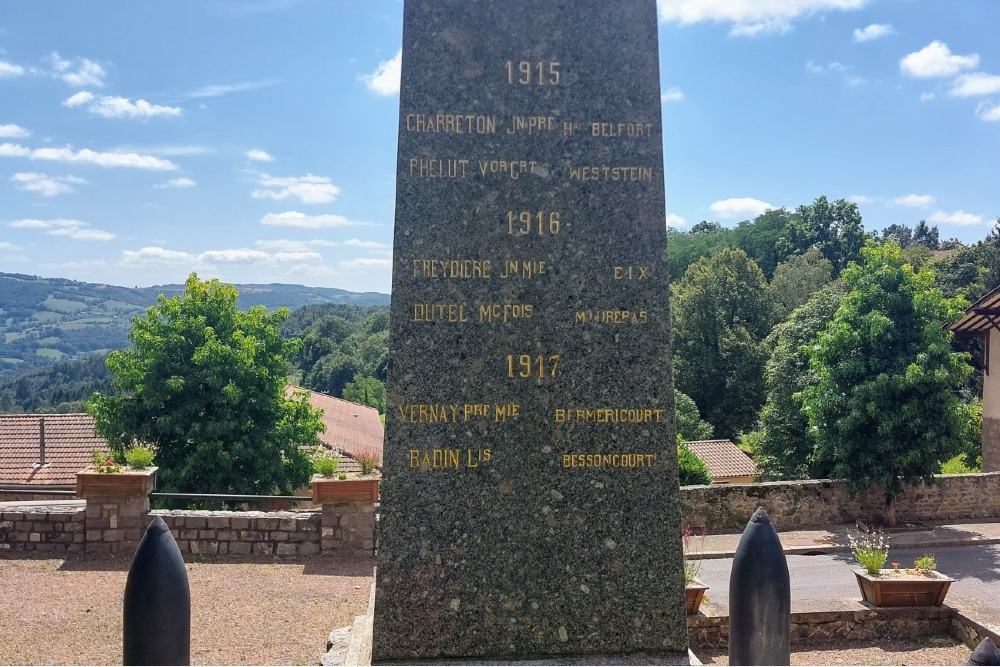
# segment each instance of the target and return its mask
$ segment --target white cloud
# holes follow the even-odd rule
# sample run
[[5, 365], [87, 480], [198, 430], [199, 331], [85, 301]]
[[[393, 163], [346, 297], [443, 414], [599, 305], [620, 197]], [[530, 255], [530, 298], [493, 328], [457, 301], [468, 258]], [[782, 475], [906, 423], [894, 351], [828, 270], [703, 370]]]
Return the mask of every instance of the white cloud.
[[95, 95], [87, 91], [80, 91], [63, 101], [62, 105], [71, 108], [85, 104], [95, 99]]
[[985, 216], [967, 213], [960, 209], [954, 212], [948, 213], [939, 210], [932, 214], [928, 219], [932, 222], [945, 224], [966, 225], [977, 225], [985, 223]]
[[1000, 76], [992, 75], [979, 72], [974, 73], [964, 74], [956, 78], [948, 94], [954, 97], [967, 97], [988, 95], [1000, 92]]
[[115, 238], [116, 234], [93, 228], [88, 224], [77, 220], [67, 219], [44, 220], [32, 219], [23, 219], [8, 223], [11, 228], [35, 229], [42, 230], [49, 235], [66, 236], [75, 240], [96, 241], [108, 241]]
[[104, 167], [121, 167], [154, 170], [171, 170], [176, 169], [176, 165], [169, 161], [150, 156], [133, 153], [111, 152], [101, 152], [85, 149], [74, 151], [69, 147], [30, 149], [17, 144], [3, 143], [0, 147], [0, 157], [26, 157], [33, 160], [44, 160], [73, 163], [93, 164]]
[[936, 98], [936, 93], [932, 92], [922, 92], [919, 97], [919, 102], [924, 102], [932, 100]]
[[356, 258], [339, 262], [339, 266], [344, 269], [353, 270], [384, 269], [392, 269], [392, 260], [387, 258]]
[[332, 184], [331, 179], [327, 177], [315, 176], [311, 174], [299, 177], [273, 177], [263, 173], [259, 178], [258, 183], [268, 189], [253, 190], [250, 195], [255, 198], [268, 198], [280, 201], [290, 198], [295, 197], [308, 204], [327, 203], [332, 201], [340, 194], [340, 188]]
[[770, 209], [775, 209], [776, 207], [766, 202], [753, 198], [731, 198], [714, 202], [708, 207], [711, 211], [724, 218], [732, 218], [744, 216], [756, 216], [761, 214]]
[[106, 73], [101, 65], [86, 58], [75, 58], [71, 60], [62, 59], [56, 51], [48, 57], [56, 77], [61, 79], [68, 84], [75, 87], [91, 86], [96, 87], [103, 87]]
[[269, 162], [275, 159], [265, 151], [258, 149], [252, 149], [246, 153], [247, 158], [256, 161], [262, 161]]
[[981, 120], [988, 121], [1000, 121], [1000, 105], [995, 105], [991, 103], [982, 103], [977, 108], [976, 114]]
[[4, 60], [0, 60], [0, 78], [11, 78], [23, 75], [26, 71], [24, 67], [9, 62]]
[[853, 87], [857, 87], [863, 85], [867, 83], [867, 79], [857, 76], [845, 76], [844, 81], [847, 85]]
[[864, 195], [852, 195], [848, 197], [849, 201], [859, 204], [866, 204], [871, 203], [875, 200], [872, 197]]
[[669, 227], [678, 228], [683, 227], [687, 224], [685, 218], [679, 215], [673, 213], [669, 213], [666, 217], [666, 226]]
[[254, 243], [258, 248], [271, 251], [292, 253], [299, 252], [309, 252], [311, 247], [323, 246], [328, 247], [336, 247], [340, 245], [338, 242], [324, 239], [317, 239], [306, 241], [300, 241], [284, 239], [276, 239], [274, 240], [259, 240]]
[[401, 68], [402, 51], [400, 49], [394, 57], [389, 60], [380, 63], [373, 74], [360, 76], [370, 91], [383, 96], [388, 96], [398, 93], [400, 88]]
[[897, 197], [891, 200], [892, 205], [915, 208], [924, 208], [929, 207], [935, 203], [935, 198], [931, 195], [908, 194], [908, 195]]
[[793, 21], [819, 13], [836, 10], [852, 10], [862, 8], [869, 0], [657, 0], [660, 21], [675, 22], [686, 25], [704, 22], [732, 23], [730, 36], [754, 36], [785, 33], [791, 30]]
[[174, 251], [155, 246], [153, 247], [144, 247], [137, 251], [123, 251], [120, 265], [129, 267], [150, 266], [172, 266], [189, 263], [194, 260], [194, 256], [186, 252]]
[[824, 70], [823, 66], [815, 64], [812, 60], [808, 60], [806, 64], [806, 68], [808, 72], [815, 74], [821, 74]]
[[661, 101], [662, 103], [683, 101], [684, 97], [683, 91], [675, 87], [669, 88], [661, 94]]
[[50, 177], [43, 173], [21, 172], [14, 175], [10, 179], [18, 189], [26, 191], [35, 192], [47, 197], [73, 192], [74, 188], [70, 184], [83, 184], [87, 182], [83, 179], [74, 176]]
[[114, 96], [94, 95], [87, 91], [80, 91], [63, 102], [63, 106], [72, 107], [86, 105], [89, 112], [107, 118], [149, 118], [159, 116], [175, 117], [182, 114], [182, 108], [165, 106], [152, 104], [142, 99], [133, 102], [126, 98]]
[[21, 138], [30, 136], [31, 132], [15, 124], [5, 124], [0, 126], [0, 138]]
[[126, 145], [116, 147], [112, 150], [119, 152], [149, 153], [154, 155], [171, 156], [179, 156], [200, 155], [213, 153], [215, 149], [207, 146], [191, 145], [155, 145], [143, 146]]
[[208, 85], [186, 94], [190, 98], [201, 98], [222, 96], [234, 92], [242, 92], [256, 90], [271, 86], [279, 82], [277, 80], [261, 80], [263, 81], [242, 82], [242, 83], [218, 85]]
[[391, 247], [386, 244], [373, 241], [365, 241], [355, 238], [343, 242], [343, 246], [366, 249], [372, 250], [385, 249]]
[[182, 178], [171, 179], [163, 183], [153, 186], [158, 189], [181, 188], [193, 187], [196, 186], [196, 181], [186, 177], [180, 177]]
[[900, 60], [900, 68], [903, 73], [914, 78], [929, 78], [951, 76], [965, 69], [975, 68], [979, 62], [979, 54], [959, 55], [953, 54], [944, 42], [934, 41], [919, 51], [911, 53]]
[[871, 24], [862, 29], [855, 29], [853, 33], [855, 41], [860, 42], [867, 42], [896, 33], [891, 24]]
[[156, 246], [144, 247], [137, 251], [124, 250], [119, 264], [127, 267], [150, 266], [166, 266], [187, 265], [197, 267], [205, 267], [219, 264], [248, 265], [267, 265], [322, 262], [322, 257], [316, 252], [267, 252], [259, 249], [245, 248], [217, 249], [204, 251], [198, 254], [171, 250]]
[[332, 214], [316, 215], [308, 215], [294, 211], [289, 211], [278, 214], [267, 214], [261, 219], [260, 224], [304, 228], [324, 228], [358, 226], [374, 226], [369, 222], [354, 221], [339, 215]]

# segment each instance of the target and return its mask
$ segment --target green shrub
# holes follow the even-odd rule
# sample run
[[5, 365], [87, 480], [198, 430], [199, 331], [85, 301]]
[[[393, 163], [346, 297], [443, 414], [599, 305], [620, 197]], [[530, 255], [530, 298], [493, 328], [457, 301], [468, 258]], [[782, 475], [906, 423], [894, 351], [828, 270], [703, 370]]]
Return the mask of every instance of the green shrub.
[[915, 569], [920, 570], [918, 571], [929, 573], [936, 569], [936, 559], [931, 553], [922, 557], [915, 559], [914, 564]]
[[713, 479], [705, 463], [682, 443], [678, 445], [678, 456], [679, 482], [681, 486], [698, 485], [707, 485], [712, 483]]
[[133, 468], [142, 469], [150, 466], [155, 456], [155, 451], [152, 447], [146, 446], [134, 446], [124, 453], [125, 460], [128, 465]]
[[330, 457], [321, 457], [313, 460], [313, 469], [315, 473], [327, 478], [332, 478], [338, 470], [340, 462], [338, 458]]

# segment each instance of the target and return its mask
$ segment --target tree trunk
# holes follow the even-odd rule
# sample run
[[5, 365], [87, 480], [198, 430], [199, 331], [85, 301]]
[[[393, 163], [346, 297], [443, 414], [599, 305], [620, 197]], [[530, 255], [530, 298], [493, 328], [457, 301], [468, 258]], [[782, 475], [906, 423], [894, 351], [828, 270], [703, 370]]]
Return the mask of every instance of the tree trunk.
[[885, 515], [885, 522], [887, 527], [894, 527], [896, 524], [896, 504], [895, 497], [886, 500]]

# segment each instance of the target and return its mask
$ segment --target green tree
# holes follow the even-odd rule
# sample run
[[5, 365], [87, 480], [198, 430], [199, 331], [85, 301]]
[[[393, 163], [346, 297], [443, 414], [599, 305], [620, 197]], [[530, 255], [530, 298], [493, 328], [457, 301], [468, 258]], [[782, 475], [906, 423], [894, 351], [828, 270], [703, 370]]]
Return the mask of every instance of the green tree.
[[385, 385], [376, 378], [356, 374], [353, 380], [344, 387], [343, 396], [345, 400], [375, 408], [382, 414], [386, 411], [386, 394]]
[[675, 389], [674, 393], [675, 399], [675, 410], [677, 429], [677, 434], [686, 441], [695, 440], [703, 440], [711, 438], [714, 430], [711, 424], [701, 419], [698, 408], [693, 399], [681, 392]]
[[755, 460], [761, 470], [761, 481], [828, 477], [831, 471], [824, 461], [815, 461], [816, 433], [809, 429], [806, 415], [802, 410], [802, 391], [818, 381], [818, 376], [809, 366], [808, 347], [832, 319], [845, 292], [843, 284], [838, 280], [827, 285], [791, 314], [786, 321], [776, 326], [765, 341], [772, 351], [766, 365], [765, 374], [767, 397], [760, 414], [760, 427], [752, 439], [755, 449]]
[[792, 217], [789, 211], [783, 208], [768, 210], [751, 221], [741, 221], [735, 230], [735, 235], [738, 247], [744, 250], [754, 261], [769, 280], [775, 275], [776, 266], [788, 257], [779, 242], [785, 234]]
[[860, 250], [866, 239], [861, 216], [856, 204], [842, 199], [830, 203], [825, 196], [820, 196], [812, 204], [800, 206], [787, 227], [786, 233], [779, 241], [780, 249], [787, 254], [801, 254], [811, 247], [817, 247], [820, 251], [833, 265], [836, 276], [845, 268], [849, 261], [858, 259]]
[[237, 290], [216, 280], [202, 281], [193, 273], [187, 280], [184, 294], [168, 299], [162, 295], [143, 317], [134, 317], [129, 337], [134, 347], [110, 353], [107, 360], [117, 395], [95, 394], [87, 407], [96, 421], [96, 430], [119, 456], [136, 442], [156, 447], [160, 489], [170, 492], [254, 494], [290, 493], [308, 481], [312, 466], [302, 446], [317, 444], [321, 411], [311, 408], [305, 395], [285, 398], [286, 362], [299, 347], [297, 339], [283, 340], [278, 329], [289, 313], [284, 308], [270, 314], [261, 305], [244, 312], [236, 309]]
[[784, 313], [789, 313], [808, 301], [813, 294], [831, 281], [833, 272], [832, 263], [822, 255], [817, 248], [811, 248], [803, 254], [791, 256], [776, 267], [772, 283], [776, 298]]
[[689, 266], [703, 257], [710, 257], [723, 247], [733, 247], [737, 244], [732, 230], [723, 228], [719, 223], [711, 223], [703, 221], [693, 226], [690, 231], [684, 232], [671, 228], [667, 229], [667, 247], [668, 265], [671, 282], [675, 281], [681, 277]]
[[895, 500], [906, 485], [931, 480], [942, 464], [959, 452], [963, 429], [958, 390], [971, 371], [966, 354], [951, 352], [951, 334], [942, 327], [961, 316], [965, 301], [945, 298], [934, 286], [933, 273], [926, 268], [916, 273], [901, 260], [899, 247], [890, 242], [882, 246], [868, 245], [862, 249], [863, 263], [851, 265], [842, 276], [849, 289], [829, 326], [819, 334], [808, 352], [811, 366], [819, 381], [802, 393], [810, 427], [816, 431], [816, 459], [829, 466], [835, 476], [846, 479], [851, 493], [878, 486], [884, 495], [887, 523], [895, 522]]
[[763, 368], [767, 356], [763, 341], [774, 322], [775, 306], [771, 289], [760, 270], [744, 251], [724, 248], [710, 258], [702, 258], [690, 266], [680, 281], [672, 286], [673, 347], [677, 388], [692, 398], [701, 410], [703, 418], [712, 424], [718, 437], [733, 439], [740, 431], [749, 430], [755, 424], [758, 411], [764, 400]]

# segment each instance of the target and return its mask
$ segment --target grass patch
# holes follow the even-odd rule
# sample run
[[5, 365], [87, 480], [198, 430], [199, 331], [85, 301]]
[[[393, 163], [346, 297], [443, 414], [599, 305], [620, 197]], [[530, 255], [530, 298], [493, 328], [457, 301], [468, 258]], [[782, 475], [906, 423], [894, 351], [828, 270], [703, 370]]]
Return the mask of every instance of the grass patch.
[[5, 333], [5, 342], [8, 343], [25, 338], [27, 334], [21, 333]]
[[66, 354], [59, 350], [51, 348], [38, 348], [35, 352], [37, 356], [54, 359], [61, 359]]
[[50, 322], [56, 322], [62, 320], [64, 316], [62, 314], [50, 311], [39, 311], [32, 314], [32, 319], [39, 321]]
[[56, 311], [61, 313], [74, 314], [88, 308], [87, 304], [76, 301], [54, 298], [50, 297], [40, 304], [49, 310]]
[[23, 360], [15, 358], [4, 357], [0, 358], [0, 363], [5, 363], [15, 365], [23, 364], [24, 362]]

